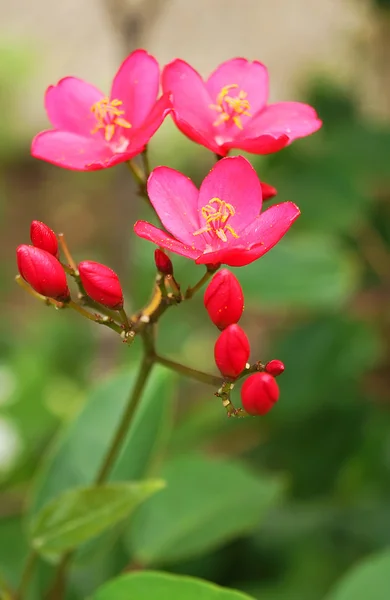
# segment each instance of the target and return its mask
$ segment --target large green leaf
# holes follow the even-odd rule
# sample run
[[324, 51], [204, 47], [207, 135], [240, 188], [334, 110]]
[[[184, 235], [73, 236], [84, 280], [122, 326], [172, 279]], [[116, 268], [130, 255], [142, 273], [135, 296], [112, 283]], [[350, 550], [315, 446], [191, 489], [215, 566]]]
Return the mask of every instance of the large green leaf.
[[162, 573], [145, 571], [141, 573], [127, 574], [103, 585], [93, 596], [92, 600], [136, 600], [254, 600], [245, 594], [224, 588], [199, 579]]
[[263, 309], [269, 307], [273, 310], [280, 307], [313, 308], [319, 308], [334, 307], [347, 300], [356, 289], [358, 281], [358, 272], [356, 264], [351, 256], [342, 249], [336, 239], [330, 236], [302, 234], [295, 237], [289, 235], [284, 239], [259, 261], [255, 262], [240, 270], [239, 277], [245, 293], [247, 307], [252, 304]]
[[390, 597], [390, 552], [389, 550], [368, 558], [351, 570], [326, 597], [326, 600], [388, 600]]
[[231, 539], [247, 532], [257, 525], [269, 507], [273, 505], [283, 488], [281, 480], [265, 475], [256, 475], [248, 470], [241, 464], [231, 461], [227, 462], [211, 460], [198, 456], [187, 456], [171, 460], [162, 470], [161, 476], [167, 483], [167, 487], [157, 496], [146, 502], [137, 512], [128, 533], [127, 541], [129, 549], [136, 561], [148, 565], [182, 560], [202, 553], [219, 546]]
[[33, 521], [31, 527], [31, 542], [34, 549], [43, 555], [52, 557], [63, 553], [78, 546], [128, 517], [140, 503], [163, 487], [164, 483], [158, 480], [147, 480], [139, 483], [114, 483], [97, 486], [80, 488], [63, 493], [44, 508]]
[[[67, 430], [41, 472], [34, 489], [31, 513], [34, 514], [49, 501], [61, 492], [74, 487], [92, 483], [119, 423], [134, 382], [134, 370], [129, 373], [122, 373], [108, 379], [96, 387], [84, 408]], [[135, 480], [143, 477], [159, 450], [161, 443], [166, 439], [166, 430], [171, 422], [174, 397], [172, 384], [174, 379], [168, 371], [156, 368], [146, 388], [144, 396], [129, 431], [111, 478], [115, 480]]]

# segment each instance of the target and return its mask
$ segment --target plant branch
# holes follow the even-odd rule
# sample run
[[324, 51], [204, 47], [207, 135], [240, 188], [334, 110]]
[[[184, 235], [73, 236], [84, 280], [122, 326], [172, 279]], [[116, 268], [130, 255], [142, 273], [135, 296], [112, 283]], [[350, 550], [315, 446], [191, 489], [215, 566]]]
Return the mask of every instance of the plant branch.
[[200, 371], [186, 366], [161, 356], [155, 354], [154, 360], [159, 364], [167, 368], [187, 377], [195, 380], [201, 382], [211, 385], [215, 387], [220, 387], [224, 383], [224, 379], [221, 377]]
[[203, 287], [203, 286], [212, 276], [219, 268], [220, 265], [214, 267], [210, 265], [206, 266], [206, 271], [199, 281], [192, 287], [190, 287], [186, 290], [184, 298], [187, 300], [193, 297], [193, 295]]

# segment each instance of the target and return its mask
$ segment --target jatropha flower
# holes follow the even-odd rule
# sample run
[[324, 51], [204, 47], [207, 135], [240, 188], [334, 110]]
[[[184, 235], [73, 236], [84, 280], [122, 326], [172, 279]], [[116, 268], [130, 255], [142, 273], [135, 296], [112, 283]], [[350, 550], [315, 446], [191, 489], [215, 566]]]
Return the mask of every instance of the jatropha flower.
[[61, 264], [54, 255], [43, 249], [33, 246], [23, 244], [18, 246], [16, 251], [18, 270], [23, 279], [28, 282], [33, 289], [41, 295], [55, 299], [62, 302], [67, 302], [70, 298], [70, 294], [67, 283], [66, 274]]
[[260, 372], [249, 376], [245, 381], [241, 390], [241, 399], [244, 410], [251, 415], [263, 415], [270, 411], [274, 404], [278, 401], [279, 395], [279, 388], [274, 378], [268, 373]]
[[227, 269], [223, 269], [215, 273], [204, 294], [204, 304], [210, 318], [217, 327], [222, 330], [230, 325], [238, 322], [242, 315], [244, 308], [244, 298], [241, 286], [237, 278]]
[[268, 93], [268, 72], [266, 67], [258, 61], [250, 62], [243, 58], [236, 58], [222, 63], [205, 82], [198, 72], [183, 60], [176, 59], [165, 67], [162, 77], [163, 91], [172, 93], [173, 117], [178, 128], [191, 139], [223, 157], [232, 149], [236, 148], [257, 154], [266, 154], [278, 151], [296, 139], [312, 134], [320, 128], [322, 123], [313, 108], [306, 104], [295, 102], [280, 102], [267, 105]]
[[250, 353], [250, 346], [248, 338], [242, 328], [236, 324], [231, 324], [220, 334], [215, 344], [214, 351], [214, 356], [217, 367], [224, 376], [235, 379], [245, 369]]
[[33, 156], [47, 161], [64, 168], [85, 171], [103, 169], [128, 160], [141, 152], [171, 109], [169, 94], [165, 94], [157, 101], [160, 77], [159, 66], [155, 58], [143, 50], [136, 50], [125, 59], [114, 78], [110, 94], [106, 96], [91, 84], [74, 77], [66, 77], [47, 89], [45, 99], [46, 111], [54, 129], [41, 132], [33, 139], [31, 151]]
[[138, 221], [134, 227], [136, 234], [160, 246], [194, 260], [199, 264], [217, 264], [222, 263], [232, 266], [241, 266], [249, 264], [269, 251], [285, 234], [300, 213], [298, 207], [291, 202], [274, 205], [260, 214], [262, 203], [262, 191], [260, 182], [254, 169], [245, 158], [238, 156], [220, 160], [205, 178], [199, 191], [188, 177], [168, 167], [157, 167], [150, 175], [147, 186], [150, 199], [163, 225], [171, 235], [144, 221]]

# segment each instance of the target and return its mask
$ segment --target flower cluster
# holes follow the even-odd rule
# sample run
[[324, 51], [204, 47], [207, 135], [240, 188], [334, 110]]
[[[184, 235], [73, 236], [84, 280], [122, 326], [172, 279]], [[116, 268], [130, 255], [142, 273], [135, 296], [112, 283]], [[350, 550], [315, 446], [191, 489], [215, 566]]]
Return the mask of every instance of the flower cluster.
[[[244, 309], [244, 296], [238, 279], [227, 269], [219, 270], [222, 264], [234, 267], [245, 266], [261, 257], [280, 241], [300, 214], [299, 208], [290, 201], [274, 204], [263, 212], [261, 204], [278, 193], [274, 187], [260, 180], [250, 162], [242, 156], [226, 156], [234, 149], [256, 154], [267, 154], [277, 152], [297, 139], [312, 134], [322, 126], [313, 107], [297, 102], [268, 103], [268, 70], [261, 62], [237, 58], [224, 62], [205, 80], [188, 63], [177, 59], [160, 70], [158, 62], [144, 50], [136, 50], [125, 59], [114, 78], [109, 95], [77, 77], [66, 77], [46, 91], [45, 106], [52, 128], [38, 134], [33, 140], [31, 151], [33, 156], [67, 169], [86, 171], [108, 168], [122, 162], [127, 162], [149, 205], [160, 220], [160, 228], [146, 221], [137, 221], [133, 227], [136, 235], [158, 245], [154, 255], [157, 272], [152, 300], [147, 306], [130, 316], [125, 313], [122, 288], [116, 273], [104, 265], [90, 261], [74, 262], [62, 235], [58, 236], [42, 222], [34, 221], [31, 226], [32, 246], [22, 245], [17, 248], [18, 281], [34, 295], [57, 307], [70, 307], [89, 319], [108, 326], [128, 342], [140, 334], [150, 359], [193, 376], [194, 370], [157, 355], [150, 340], [154, 334], [152, 327], [169, 307], [191, 298], [206, 280], [214, 274], [205, 292], [204, 303], [211, 320], [221, 330], [214, 349], [215, 362], [222, 376], [216, 395], [221, 397], [229, 415], [266, 414], [278, 399], [279, 391], [275, 378], [283, 372], [285, 366], [279, 360], [249, 365], [250, 345], [247, 335], [238, 324]], [[171, 116], [178, 129], [190, 139], [212, 151], [218, 160], [198, 188], [187, 176], [167, 166], [157, 166], [150, 174], [146, 157], [147, 145], [167, 115]], [[206, 267], [206, 274], [183, 294], [175, 276], [170, 251]], [[234, 382], [244, 377], [241, 394], [243, 409], [234, 409], [229, 396]], [[72, 298], [66, 275], [71, 277], [78, 288], [77, 296]], [[197, 372], [196, 378], [215, 382], [218, 378]], [[142, 169], [133, 159], [142, 154]], [[60, 262], [59, 241], [66, 262]]]

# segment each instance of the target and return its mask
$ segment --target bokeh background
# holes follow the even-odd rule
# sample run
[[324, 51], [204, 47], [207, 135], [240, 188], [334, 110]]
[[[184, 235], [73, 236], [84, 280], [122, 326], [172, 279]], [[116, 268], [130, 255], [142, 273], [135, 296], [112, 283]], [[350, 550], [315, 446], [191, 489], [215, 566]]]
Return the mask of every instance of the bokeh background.
[[[390, 2], [383, 0], [243, 0], [235, 3], [224, 0], [69, 0], [65, 2], [15, 0], [1, 5], [0, 42], [0, 310], [0, 572], [15, 586], [26, 551], [26, 522], [22, 516], [24, 506], [43, 501], [41, 457], [62, 451], [49, 497], [83, 478], [104, 435], [108, 415], [115, 411], [115, 386], [109, 389], [103, 410], [91, 409], [80, 426], [80, 417], [90, 400], [90, 388], [120, 369], [131, 369], [139, 355], [139, 347], [125, 348], [113, 334], [67, 313], [59, 313], [36, 303], [14, 284], [16, 244], [28, 242], [30, 220], [40, 219], [66, 234], [75, 258], [103, 261], [119, 273], [127, 294], [129, 311], [147, 302], [154, 273], [153, 246], [132, 236], [132, 223], [146, 212], [124, 165], [97, 173], [72, 173], [30, 158], [29, 147], [32, 136], [47, 125], [42, 101], [45, 88], [67, 74], [79, 76], [106, 90], [123, 56], [137, 47], [146, 47], [163, 64], [176, 57], [184, 58], [206, 75], [221, 61], [238, 55], [260, 60], [270, 68], [271, 100], [306, 100], [316, 107], [325, 124], [320, 132], [271, 157], [251, 157], [262, 179], [278, 188], [278, 200], [294, 200], [303, 214], [282, 242], [259, 262], [237, 271], [247, 300], [242, 324], [251, 337], [252, 360], [278, 358], [286, 362], [286, 371], [280, 379], [281, 399], [273, 412], [262, 419], [227, 420], [211, 388], [181, 380], [166, 389], [166, 383], [156, 381], [154, 392], [170, 409], [153, 461], [155, 471], [169, 469], [176, 460], [189, 460], [176, 471], [178, 493], [171, 506], [157, 512], [157, 530], [181, 519], [186, 488], [190, 497], [201, 493], [202, 467], [196, 460], [243, 464], [263, 482], [266, 500], [251, 528], [196, 549], [156, 552], [151, 566], [199, 576], [268, 600], [321, 600], [352, 565], [390, 545], [390, 340]], [[208, 320], [200, 297], [166, 314], [161, 323], [158, 346], [168, 356], [204, 370], [213, 370], [212, 350], [217, 333]], [[200, 182], [215, 160], [210, 152], [183, 138], [168, 119], [150, 145], [151, 165], [164, 164], [179, 169]], [[79, 599], [101, 581], [125, 568], [131, 557], [132, 540], [122, 540], [111, 549], [109, 565], [98, 552], [75, 566], [70, 597]], [[200, 270], [175, 257], [176, 274], [184, 288], [198, 279]], [[229, 492], [222, 494], [207, 526], [229, 505]], [[248, 502], [243, 491], [229, 517], [233, 521]], [[49, 577], [50, 567], [41, 565], [36, 598], [41, 599], [40, 581]], [[70, 425], [72, 433], [67, 447], [62, 432]]]

